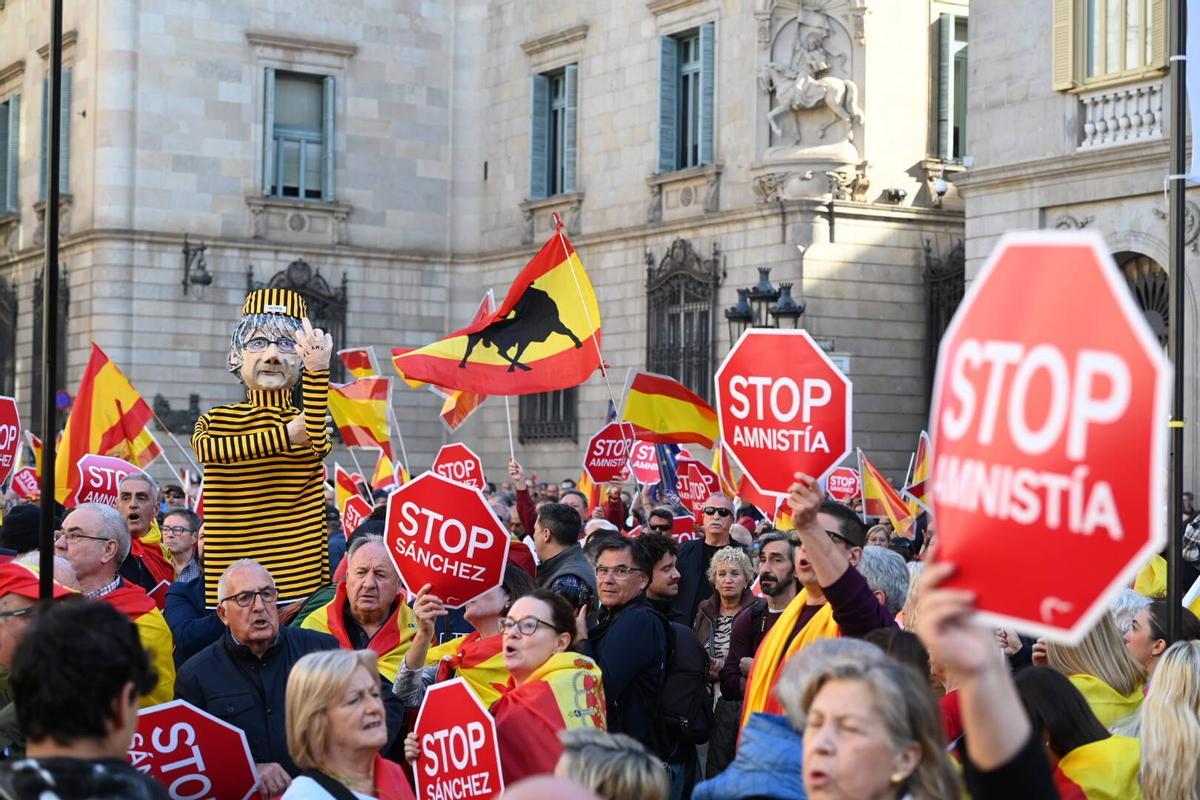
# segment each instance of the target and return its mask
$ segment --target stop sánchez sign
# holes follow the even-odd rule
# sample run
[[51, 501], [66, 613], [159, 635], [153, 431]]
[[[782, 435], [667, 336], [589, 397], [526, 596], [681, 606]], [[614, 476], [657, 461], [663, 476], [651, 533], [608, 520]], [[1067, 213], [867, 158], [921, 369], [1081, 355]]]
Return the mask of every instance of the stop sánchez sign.
[[967, 292], [940, 345], [930, 424], [933, 440], [933, 509], [941, 542], [938, 557], [958, 566], [949, 585], [975, 591], [979, 609], [994, 620], [1066, 642], [1076, 642], [1106, 610], [1107, 602], [1161, 546], [1165, 538], [1165, 466], [1170, 373], [1165, 355], [1098, 234], [1036, 232], [1005, 235]]
[[798, 471], [820, 479], [851, 453], [852, 385], [805, 330], [749, 329], [737, 340], [715, 375], [717, 409], [722, 441], [741, 469], [763, 493], [785, 496]]

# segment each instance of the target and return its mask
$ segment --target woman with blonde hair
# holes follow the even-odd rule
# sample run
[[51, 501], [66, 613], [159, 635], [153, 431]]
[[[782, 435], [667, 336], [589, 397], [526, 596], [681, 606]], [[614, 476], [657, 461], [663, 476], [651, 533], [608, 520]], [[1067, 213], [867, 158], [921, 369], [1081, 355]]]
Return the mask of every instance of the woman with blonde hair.
[[379, 750], [386, 744], [387, 736], [376, 654], [368, 650], [354, 651], [338, 649], [308, 654], [295, 664], [288, 677], [286, 700], [286, 726], [289, 752], [303, 773], [293, 781], [283, 796], [283, 800], [413, 800], [413, 795], [402, 767], [380, 757]]
[[1180, 641], [1170, 646], [1159, 660], [1142, 711], [1141, 731], [1142, 755], [1140, 778], [1144, 800], [1197, 800], [1200, 796], [1200, 762], [1196, 759], [1200, 750], [1200, 641]]
[[558, 735], [564, 749], [553, 773], [558, 777], [565, 778], [607, 800], [668, 800], [669, 780], [662, 761], [648, 752], [640, 742], [624, 734], [611, 734], [597, 729], [580, 728], [560, 731]]
[[[1145, 669], [1130, 654], [1110, 615], [1105, 614], [1077, 645], [1069, 646], [1048, 642], [1035, 644], [1034, 665], [1048, 666], [1065, 675], [1083, 695], [1102, 725], [1114, 733], [1136, 735], [1138, 711], [1143, 699], [1142, 689], [1146, 676]], [[1044, 649], [1044, 663], [1039, 654]]]

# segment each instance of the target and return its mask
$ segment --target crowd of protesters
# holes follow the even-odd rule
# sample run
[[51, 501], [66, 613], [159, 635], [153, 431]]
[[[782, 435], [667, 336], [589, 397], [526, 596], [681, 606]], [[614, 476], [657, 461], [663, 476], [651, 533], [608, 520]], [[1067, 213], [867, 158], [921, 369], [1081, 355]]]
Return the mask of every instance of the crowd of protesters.
[[1073, 647], [979, 625], [970, 593], [942, 587], [955, 565], [929, 558], [936, 536], [928, 517], [906, 538], [825, 497], [814, 480], [798, 475], [788, 497], [792, 518], [774, 521], [718, 492], [707, 499], [690, 538], [673, 535], [681, 508], [650, 503], [646, 493], [608, 485], [594, 506], [572, 483], [540, 484], [513, 461], [506, 484], [488, 487], [487, 499], [513, 540], [502, 583], [452, 612], [429, 587], [404, 587], [386, 551], [382, 494], [371, 517], [355, 531], [341, 531], [335, 508], [328, 514], [332, 581], [304, 601], [282, 605], [272, 572], [253, 559], [238, 559], [219, 574], [216, 610], [205, 609], [203, 523], [180, 489], [134, 474], [121, 484], [118, 507], [85, 503], [64, 514], [56, 527], [55, 602], [39, 607], [33, 566], [39, 510], [27, 504], [8, 509], [0, 534], [0, 714], [0, 798], [162, 798], [164, 789], [124, 763], [139, 708], [179, 697], [245, 731], [263, 798], [409, 798], [418, 746], [411, 726], [429, 686], [461, 677], [495, 718], [506, 796], [635, 800], [798, 798], [947, 800], [951, 798], [1200, 798], [1200, 621], [1185, 609], [1181, 641], [1166, 636], [1168, 606], [1155, 589], [1129, 592]]

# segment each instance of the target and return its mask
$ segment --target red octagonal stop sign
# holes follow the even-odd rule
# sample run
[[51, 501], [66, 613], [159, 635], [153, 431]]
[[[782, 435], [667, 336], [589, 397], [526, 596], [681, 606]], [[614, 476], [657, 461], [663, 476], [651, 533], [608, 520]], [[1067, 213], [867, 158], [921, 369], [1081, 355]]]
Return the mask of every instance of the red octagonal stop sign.
[[20, 425], [18, 409], [15, 400], [10, 397], [0, 397], [0, 484], [5, 481], [14, 468], [16, 456], [20, 445]]
[[799, 471], [820, 479], [851, 452], [852, 385], [805, 330], [750, 329], [743, 333], [714, 376], [721, 437], [732, 457], [763, 493], [784, 495]]
[[583, 467], [595, 485], [625, 478], [628, 474], [631, 448], [635, 442], [635, 432], [632, 424], [625, 422], [611, 422], [602, 427], [589, 441], [584, 460]]
[[965, 297], [941, 342], [931, 413], [934, 452], [932, 509], [938, 522], [940, 558], [958, 564], [951, 584], [975, 591], [979, 608], [992, 618], [1066, 641], [1077, 641], [1105, 610], [1109, 599], [1164, 542], [1164, 479], [1170, 374], [1166, 359], [1099, 235], [1036, 233], [1004, 236]]
[[418, 741], [419, 755], [415, 764], [418, 800], [482, 800], [499, 796], [503, 789], [498, 743], [494, 720], [461, 677], [432, 686], [427, 692], [416, 721], [414, 731]]
[[465, 445], [461, 443], [450, 443], [441, 447], [434, 460], [431, 469], [435, 472], [449, 479], [477, 489], [483, 489], [486, 485], [484, 481], [482, 463], [478, 456]]
[[388, 496], [384, 538], [390, 555], [409, 592], [416, 593], [426, 584], [431, 584], [433, 593], [442, 599], [447, 607], [457, 608], [478, 595], [500, 584], [508, 553], [509, 535], [499, 523], [480, 491], [431, 472], [425, 472]]
[[162, 782], [172, 800], [190, 800], [194, 798], [221, 798], [225, 800], [245, 800], [254, 793], [258, 783], [258, 777], [244, 732], [180, 699], [143, 709], [139, 714], [137, 731], [132, 738], [127, 756], [133, 768]]

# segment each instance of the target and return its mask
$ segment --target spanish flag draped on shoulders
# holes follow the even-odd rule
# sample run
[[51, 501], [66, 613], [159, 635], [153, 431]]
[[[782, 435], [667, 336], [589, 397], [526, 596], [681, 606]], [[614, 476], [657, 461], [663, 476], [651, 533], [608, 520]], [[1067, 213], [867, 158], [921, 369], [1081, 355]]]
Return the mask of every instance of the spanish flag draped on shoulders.
[[[410, 607], [398, 597], [391, 612], [380, 628], [369, 640], [366, 647], [377, 654], [380, 674], [390, 682], [394, 682], [401, 663], [410, 646], [417, 629], [417, 620]], [[317, 609], [307, 616], [300, 626], [304, 628], [333, 635], [343, 649], [358, 649], [347, 631], [346, 617], [350, 612], [346, 581], [342, 580], [337, 586], [334, 597], [329, 603]]]
[[555, 654], [518, 687], [511, 678], [500, 698], [491, 708], [496, 725], [500, 759], [506, 786], [530, 775], [552, 773], [563, 749], [557, 735], [560, 730], [588, 727], [606, 731], [605, 702], [600, 668], [590, 658], [573, 652], [561, 652]]
[[442, 682], [457, 677], [462, 677], [484, 706], [489, 708], [498, 700], [510, 681], [510, 676], [504, 665], [502, 649], [502, 636], [498, 634], [487, 638], [482, 638], [477, 630], [467, 635], [451, 640], [429, 650], [426, 659], [426, 666], [437, 666], [435, 682]]
[[1141, 800], [1142, 796], [1138, 778], [1140, 766], [1140, 743], [1137, 739], [1116, 735], [1074, 748], [1058, 762], [1053, 778], [1062, 800]]
[[95, 598], [107, 602], [130, 619], [137, 627], [142, 644], [150, 653], [153, 666], [157, 675], [157, 683], [151, 692], [140, 699], [140, 707], [147, 707], [174, 700], [175, 669], [173, 655], [173, 637], [162, 613], [144, 590], [118, 578], [118, 585], [113, 589]]

